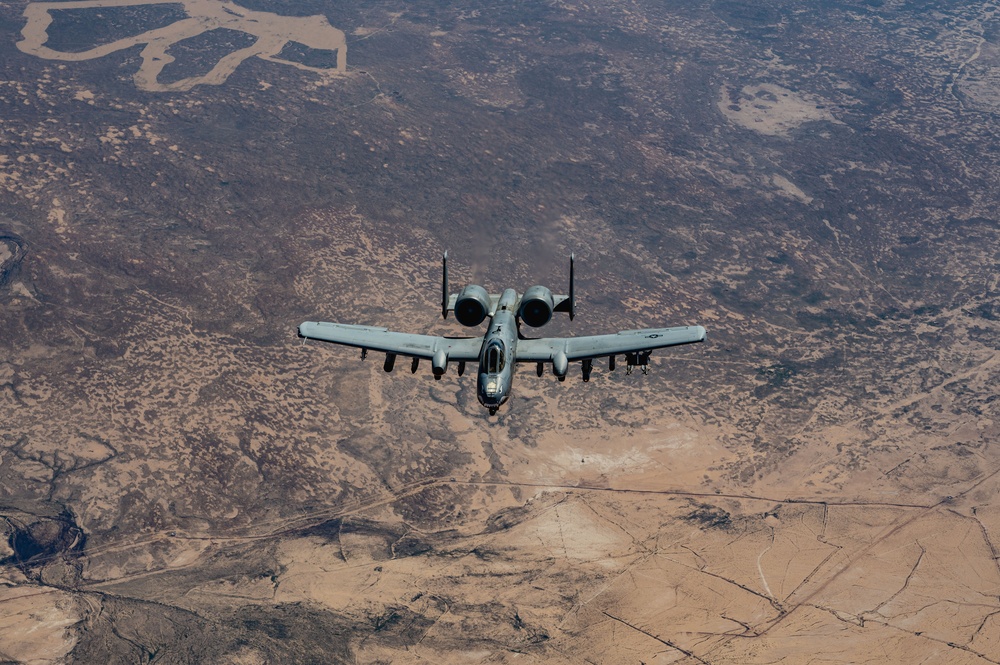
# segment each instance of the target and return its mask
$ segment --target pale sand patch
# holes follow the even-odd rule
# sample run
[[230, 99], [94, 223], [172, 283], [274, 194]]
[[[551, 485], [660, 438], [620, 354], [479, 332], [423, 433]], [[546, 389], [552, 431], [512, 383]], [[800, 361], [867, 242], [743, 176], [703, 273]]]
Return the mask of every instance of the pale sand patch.
[[268, 659], [266, 655], [257, 650], [247, 647], [243, 647], [238, 652], [231, 654], [227, 654], [218, 662], [222, 665], [267, 665]]
[[9, 245], [4, 242], [0, 242], [0, 264], [4, 263], [13, 257], [13, 253]]
[[34, 300], [34, 296], [22, 282], [13, 282], [10, 287], [12, 293], [18, 296]]
[[974, 108], [993, 113], [1000, 111], [1000, 67], [991, 67], [984, 70], [979, 77], [962, 80], [957, 87], [958, 91], [963, 95], [963, 101], [967, 101]]
[[319, 603], [335, 611], [342, 612], [359, 605], [367, 606], [403, 604], [413, 596], [413, 580], [434, 576], [435, 570], [450, 563], [419, 557], [413, 557], [375, 562], [363, 555], [356, 559], [344, 560], [339, 544], [325, 542], [317, 538], [299, 538], [279, 544], [278, 559], [283, 569], [273, 593], [273, 600], [278, 603], [307, 601]]
[[771, 179], [772, 184], [779, 189], [780, 192], [788, 197], [797, 199], [807, 204], [811, 203], [813, 199], [797, 186], [782, 175], [774, 175]]
[[60, 236], [64, 236], [70, 229], [67, 220], [66, 212], [59, 198], [54, 198], [52, 202], [52, 207], [49, 212], [48, 217], [49, 223], [54, 225], [56, 231]]
[[[140, 89], [153, 92], [186, 91], [200, 84], [220, 85], [248, 58], [259, 57], [265, 60], [323, 74], [343, 74], [346, 70], [346, 39], [343, 32], [331, 26], [325, 16], [291, 17], [245, 9], [233, 3], [204, 0], [80, 0], [68, 2], [40, 2], [28, 4], [23, 13], [27, 21], [22, 31], [23, 38], [16, 46], [23, 52], [49, 60], [80, 61], [97, 58], [141, 44], [146, 45], [140, 53], [142, 64], [132, 79]], [[181, 4], [189, 17], [165, 27], [148, 31], [80, 52], [57, 51], [46, 46], [53, 11], [72, 9], [93, 9], [164, 4]], [[188, 77], [169, 84], [160, 83], [158, 77], [165, 66], [175, 59], [167, 52], [175, 44], [215, 29], [228, 29], [246, 33], [258, 38], [252, 46], [227, 54], [205, 75]], [[335, 69], [313, 67], [276, 57], [289, 42], [300, 43], [310, 48], [337, 51], [337, 64]], [[89, 101], [94, 96], [85, 92], [78, 93], [77, 99]]]
[[572, 445], [567, 445], [567, 431], [561, 427], [539, 435], [537, 447], [521, 451], [529, 463], [511, 467], [510, 480], [558, 485], [593, 484], [655, 490], [701, 486], [709, 469], [720, 465], [734, 456], [719, 443], [717, 433], [697, 431], [675, 422], [664, 422], [638, 430], [605, 426], [574, 430], [571, 435]]
[[816, 121], [838, 122], [829, 110], [823, 107], [823, 99], [800, 92], [795, 92], [774, 84], [764, 84], [746, 86], [734, 96], [729, 86], [723, 86], [717, 106], [722, 114], [732, 123], [765, 135], [783, 136], [807, 122]]
[[69, 628], [81, 620], [76, 602], [71, 595], [50, 587], [26, 586], [0, 587], [0, 605], [3, 609], [0, 613], [0, 652], [6, 657], [20, 662], [41, 665], [60, 662], [76, 645], [76, 637]]
[[621, 559], [633, 553], [633, 542], [624, 532], [602, 519], [585, 505], [577, 501], [567, 501], [556, 505], [534, 518], [507, 531], [500, 536], [497, 545], [518, 550], [535, 551], [540, 548], [543, 553], [568, 561], [588, 561], [601, 567], [614, 568], [621, 566]]

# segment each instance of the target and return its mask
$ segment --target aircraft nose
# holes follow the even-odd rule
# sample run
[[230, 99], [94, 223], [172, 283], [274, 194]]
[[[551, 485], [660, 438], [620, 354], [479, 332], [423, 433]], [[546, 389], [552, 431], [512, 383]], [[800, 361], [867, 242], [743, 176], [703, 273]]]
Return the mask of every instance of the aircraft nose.
[[479, 400], [482, 405], [487, 407], [492, 408], [499, 406], [501, 402], [498, 395], [492, 395], [482, 391], [479, 395]]

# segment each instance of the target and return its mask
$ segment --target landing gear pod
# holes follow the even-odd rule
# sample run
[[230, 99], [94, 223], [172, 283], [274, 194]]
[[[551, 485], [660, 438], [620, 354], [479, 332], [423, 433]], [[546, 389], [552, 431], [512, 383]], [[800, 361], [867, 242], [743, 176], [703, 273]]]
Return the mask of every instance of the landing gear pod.
[[561, 380], [565, 379], [568, 368], [568, 360], [566, 354], [560, 350], [555, 356], [552, 361], [553, 365], [553, 374]]
[[438, 350], [434, 355], [432, 359], [432, 369], [435, 379], [440, 379], [447, 369], [448, 361], [446, 353], [442, 350]]

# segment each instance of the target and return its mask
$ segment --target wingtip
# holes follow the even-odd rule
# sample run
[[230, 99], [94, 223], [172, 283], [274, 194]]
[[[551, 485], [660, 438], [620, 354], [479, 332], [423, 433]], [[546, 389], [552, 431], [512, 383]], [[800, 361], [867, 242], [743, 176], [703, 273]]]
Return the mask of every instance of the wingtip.
[[310, 328], [316, 327], [316, 322], [310, 321], [303, 321], [297, 328], [297, 336], [300, 338], [308, 338], [309, 327]]

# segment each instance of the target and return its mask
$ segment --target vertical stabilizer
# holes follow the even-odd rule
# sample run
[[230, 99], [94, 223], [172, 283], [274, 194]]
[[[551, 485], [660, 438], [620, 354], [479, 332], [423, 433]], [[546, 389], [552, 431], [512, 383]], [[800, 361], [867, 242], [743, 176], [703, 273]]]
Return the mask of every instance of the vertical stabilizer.
[[570, 260], [569, 287], [568, 295], [569, 305], [569, 316], [572, 321], [575, 314], [574, 285], [574, 262], [575, 254], [571, 253]]
[[449, 302], [449, 291], [448, 276], [447, 261], [448, 253], [446, 249], [443, 255], [442, 264], [443, 271], [442, 288], [442, 318], [447, 319], [448, 306]]

